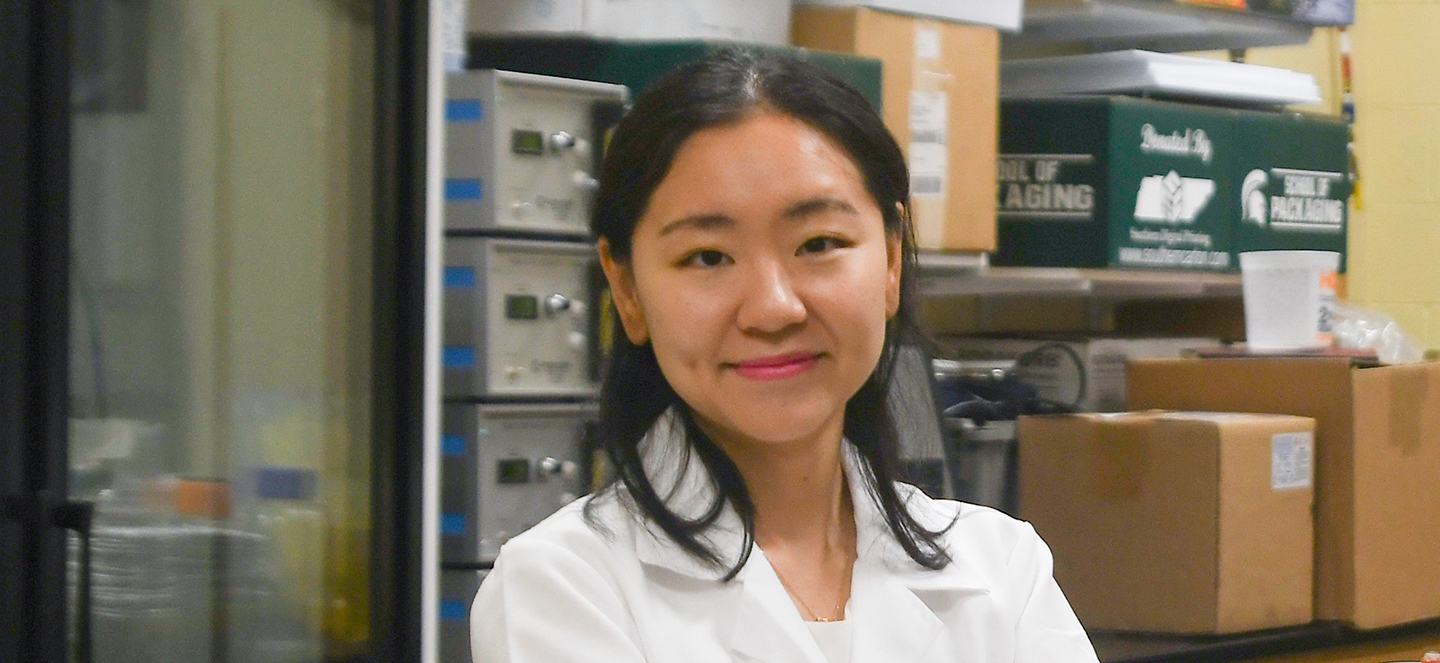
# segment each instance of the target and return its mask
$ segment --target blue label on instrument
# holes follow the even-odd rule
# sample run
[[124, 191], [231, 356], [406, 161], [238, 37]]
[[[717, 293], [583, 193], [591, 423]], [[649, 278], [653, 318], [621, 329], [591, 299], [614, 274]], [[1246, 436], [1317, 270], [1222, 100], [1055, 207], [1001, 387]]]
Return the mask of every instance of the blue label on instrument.
[[478, 201], [482, 199], [482, 181], [477, 178], [472, 179], [446, 179], [445, 184], [445, 199], [454, 201], [463, 200]]
[[453, 99], [446, 102], [446, 120], [452, 122], [469, 122], [480, 121], [483, 116], [483, 106], [479, 100], [471, 99]]
[[468, 621], [468, 603], [464, 601], [448, 600], [444, 600], [440, 602], [440, 619], [444, 621]]
[[476, 284], [476, 280], [475, 269], [468, 267], [445, 267], [443, 273], [443, 286], [448, 289], [452, 288], [463, 289], [473, 289]]
[[452, 369], [469, 369], [476, 367], [476, 357], [475, 348], [468, 346], [446, 346], [443, 350], [443, 364], [445, 368]]

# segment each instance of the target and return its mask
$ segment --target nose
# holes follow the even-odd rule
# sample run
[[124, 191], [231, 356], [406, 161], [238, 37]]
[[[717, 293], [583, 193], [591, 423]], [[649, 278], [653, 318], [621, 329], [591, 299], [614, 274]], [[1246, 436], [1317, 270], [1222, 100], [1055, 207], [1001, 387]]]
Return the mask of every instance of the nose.
[[797, 290], [794, 278], [780, 261], [776, 260], [753, 261], [749, 284], [742, 296], [737, 316], [737, 324], [745, 331], [769, 334], [783, 331], [806, 320], [808, 312]]

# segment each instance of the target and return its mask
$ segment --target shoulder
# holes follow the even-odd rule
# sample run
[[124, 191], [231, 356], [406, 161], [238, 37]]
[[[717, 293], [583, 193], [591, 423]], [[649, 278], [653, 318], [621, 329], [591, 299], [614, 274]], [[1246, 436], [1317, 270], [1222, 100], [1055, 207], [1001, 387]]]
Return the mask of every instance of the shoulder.
[[611, 616], [625, 613], [625, 596], [635, 583], [638, 570], [633, 552], [626, 552], [625, 537], [607, 531], [607, 526], [618, 531], [624, 522], [606, 523], [605, 518], [619, 518], [599, 504], [586, 516], [586, 507], [593, 499], [586, 497], [565, 506], [541, 522], [511, 539], [502, 546], [492, 568], [482, 580], [475, 602], [476, 612], [507, 617], [540, 615], [561, 605], [582, 606]]
[[615, 500], [596, 496], [587, 496], [566, 505], [539, 523], [506, 542], [501, 548], [495, 564], [495, 572], [552, 567], [558, 570], [579, 566], [600, 570], [625, 557], [623, 548], [629, 537], [624, 535], [629, 528], [628, 515]]
[[933, 499], [912, 486], [901, 484], [900, 491], [905, 496], [912, 515], [921, 525], [932, 531], [941, 531], [941, 542], [952, 558], [969, 567], [982, 572], [1006, 573], [1018, 564], [1027, 566], [1036, 561], [1035, 556], [1039, 551], [1048, 560], [1048, 550], [1030, 524], [990, 507], [945, 499]]
[[[503, 545], [492, 569], [481, 583], [470, 613], [471, 645], [475, 660], [492, 661], [579, 660], [642, 661], [638, 653], [639, 630], [631, 611], [637, 576], [633, 555], [625, 555], [620, 537], [607, 536], [601, 528], [591, 527], [596, 518], [586, 518], [585, 509], [589, 497], [566, 506]], [[554, 638], [557, 620], [567, 625], [570, 638]], [[601, 521], [609, 515], [603, 508], [591, 509]]]

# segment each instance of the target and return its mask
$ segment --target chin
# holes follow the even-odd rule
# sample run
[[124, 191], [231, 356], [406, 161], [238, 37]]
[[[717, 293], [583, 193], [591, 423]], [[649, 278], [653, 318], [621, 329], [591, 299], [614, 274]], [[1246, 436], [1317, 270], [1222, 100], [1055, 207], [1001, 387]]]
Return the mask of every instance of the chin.
[[767, 445], [782, 445], [811, 439], [825, 430], [837, 416], [843, 419], [843, 405], [837, 412], [834, 408], [770, 403], [765, 405], [737, 408], [721, 421], [715, 422], [718, 427], [739, 439]]

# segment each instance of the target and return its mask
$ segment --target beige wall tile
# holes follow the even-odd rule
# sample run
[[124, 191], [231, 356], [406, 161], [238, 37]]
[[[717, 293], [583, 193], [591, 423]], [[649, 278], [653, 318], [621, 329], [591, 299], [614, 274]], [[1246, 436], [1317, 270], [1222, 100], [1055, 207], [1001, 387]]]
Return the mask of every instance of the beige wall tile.
[[1418, 343], [1424, 349], [1431, 349], [1440, 351], [1440, 304], [1431, 304], [1428, 308], [1428, 326], [1422, 338]]
[[1363, 268], [1374, 273], [1372, 296], [1378, 301], [1440, 303], [1440, 204], [1385, 204], [1377, 203], [1367, 208], [1367, 221], [1375, 225], [1372, 229], [1375, 242]]
[[1435, 107], [1416, 104], [1393, 106], [1357, 99], [1357, 105], [1365, 104], [1357, 110], [1356, 147], [1364, 203], [1414, 203], [1440, 200], [1435, 184], [1437, 169]]
[[1373, 299], [1372, 293], [1374, 278], [1372, 267], [1376, 260], [1373, 248], [1377, 243], [1374, 230], [1371, 226], [1370, 216], [1366, 210], [1356, 209], [1352, 202], [1349, 210], [1347, 240], [1347, 281], [1349, 298], [1357, 300]]
[[[1358, 102], [1373, 108], [1376, 103], [1403, 104], [1440, 104], [1440, 87], [1429, 80], [1430, 72], [1440, 71], [1440, 50], [1437, 46], [1437, 35], [1440, 31], [1440, 2], [1387, 3], [1364, 0], [1357, 2], [1356, 24], [1352, 27], [1354, 79], [1354, 89]], [[1361, 105], [1359, 111], [1362, 117], [1367, 107]]]

